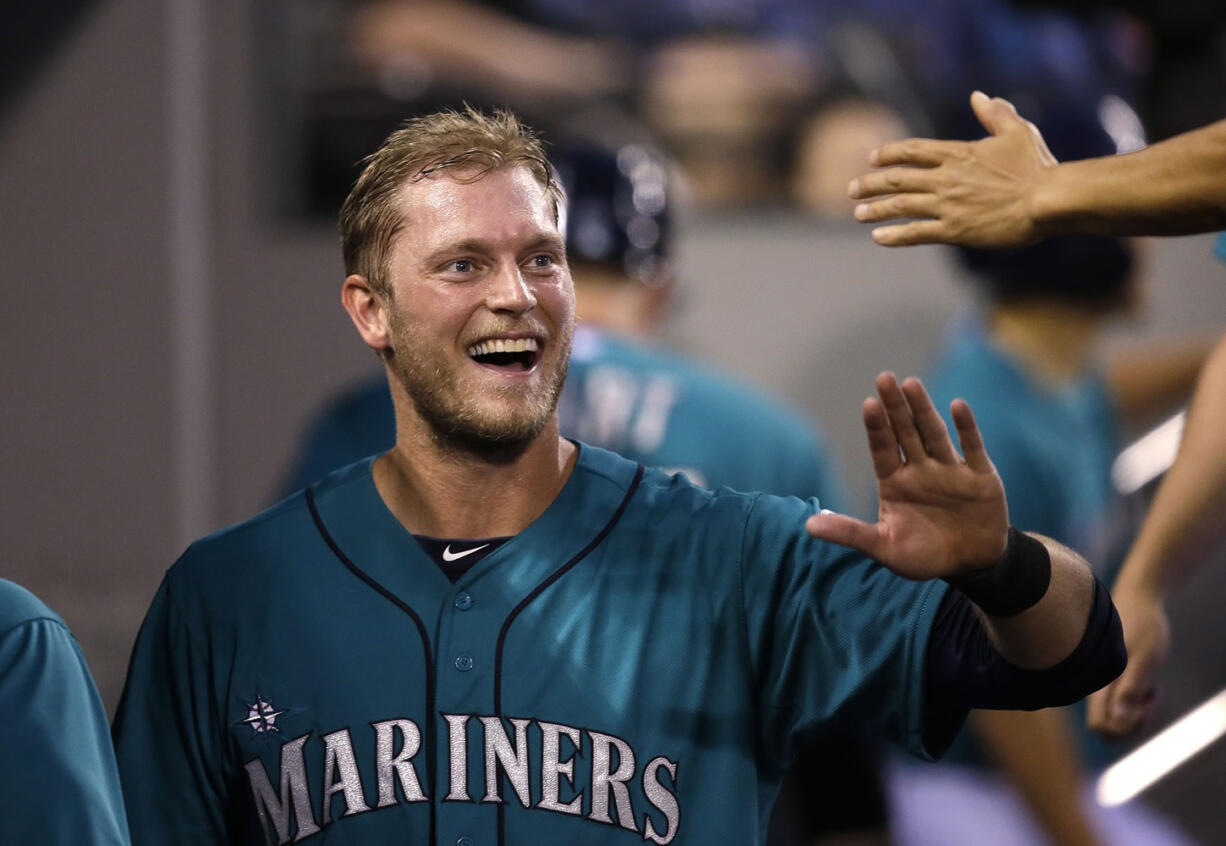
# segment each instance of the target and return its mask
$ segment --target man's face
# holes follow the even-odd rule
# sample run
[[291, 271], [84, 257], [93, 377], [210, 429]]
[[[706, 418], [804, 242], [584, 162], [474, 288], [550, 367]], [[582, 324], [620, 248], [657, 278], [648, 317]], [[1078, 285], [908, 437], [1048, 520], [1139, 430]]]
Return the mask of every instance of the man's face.
[[469, 183], [455, 181], [472, 173], [441, 171], [436, 175], [402, 187], [399, 198], [406, 219], [392, 246], [389, 262], [391, 365], [419, 414], [439, 439], [493, 446], [525, 444], [540, 434], [553, 415], [565, 375], [574, 324], [574, 293], [563, 244], [546, 191], [524, 167], [495, 171]]

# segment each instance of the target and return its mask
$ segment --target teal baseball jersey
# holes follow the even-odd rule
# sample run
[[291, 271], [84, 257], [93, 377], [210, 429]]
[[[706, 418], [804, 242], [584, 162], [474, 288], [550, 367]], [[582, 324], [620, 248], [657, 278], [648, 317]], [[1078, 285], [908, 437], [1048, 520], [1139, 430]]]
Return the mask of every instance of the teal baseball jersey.
[[[566, 383], [557, 409], [562, 434], [611, 450], [648, 466], [684, 471], [698, 485], [803, 497], [818, 496], [828, 507], [839, 508], [844, 503], [838, 475], [818, 432], [795, 412], [749, 388], [669, 352], [583, 324], [576, 330]], [[310, 423], [293, 463], [285, 494], [306, 486], [335, 469], [392, 447], [395, 440], [394, 412], [385, 377], [381, 377], [338, 398]]]
[[105, 712], [80, 648], [60, 617], [30, 592], [11, 582], [0, 579], [0, 737], [5, 765], [0, 771], [0, 843], [46, 846], [125, 846], [129, 840], [121, 791]]
[[256, 518], [195, 543], [167, 574], [138, 638], [114, 731], [136, 844], [304, 843], [493, 846], [556, 844], [753, 844], [761, 841], [782, 770], [807, 734], [835, 721], [890, 738], [921, 755], [937, 753], [945, 738], [925, 734], [924, 659], [931, 622], [946, 586], [902, 580], [853, 550], [812, 539], [802, 528], [817, 502], [702, 488], [582, 444], [574, 470], [558, 497], [536, 521], [452, 583], [385, 506], [372, 480], [369, 459], [345, 468]]

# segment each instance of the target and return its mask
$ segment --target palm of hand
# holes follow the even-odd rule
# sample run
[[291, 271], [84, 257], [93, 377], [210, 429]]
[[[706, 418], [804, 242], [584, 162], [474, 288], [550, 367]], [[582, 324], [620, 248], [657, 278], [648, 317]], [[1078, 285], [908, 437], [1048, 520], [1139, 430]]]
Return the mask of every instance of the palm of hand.
[[963, 462], [945, 464], [934, 461], [908, 461], [891, 475], [878, 480], [879, 515], [877, 524], [882, 541], [874, 556], [898, 575], [917, 580], [930, 579], [993, 564], [1003, 554], [1008, 521], [1003, 484], [993, 468], [990, 472], [977, 472]]
[[1004, 552], [1008, 530], [1008, 514], [1003, 485], [985, 450], [969, 406], [959, 399], [951, 407], [965, 459], [954, 450], [948, 431], [919, 380], [907, 379], [901, 387], [891, 373], [877, 376], [878, 399], [867, 399], [863, 405], [864, 422], [878, 484], [879, 518], [874, 525], [829, 511], [811, 516], [805, 526], [814, 536], [862, 550], [901, 576], [918, 580], [945, 577], [994, 564]]

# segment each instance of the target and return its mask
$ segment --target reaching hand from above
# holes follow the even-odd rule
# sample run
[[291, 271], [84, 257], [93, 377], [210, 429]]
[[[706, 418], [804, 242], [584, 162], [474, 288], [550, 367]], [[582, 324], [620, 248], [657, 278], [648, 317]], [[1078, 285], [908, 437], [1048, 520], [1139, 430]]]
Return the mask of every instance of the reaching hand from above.
[[871, 234], [877, 243], [891, 247], [940, 242], [976, 247], [1011, 247], [1029, 244], [1042, 238], [1037, 221], [1036, 200], [1042, 182], [1058, 164], [1034, 124], [1020, 117], [1010, 102], [975, 92], [971, 98], [972, 109], [991, 136], [974, 142], [921, 139], [915, 138], [885, 145], [871, 154], [870, 163], [883, 169], [860, 176], [849, 185], [849, 196], [862, 201], [854, 211], [860, 222], [874, 222], [913, 217], [919, 220], [875, 228]]
[[1009, 523], [1004, 488], [986, 452], [969, 405], [958, 399], [950, 406], [965, 460], [955, 450], [945, 425], [919, 379], [909, 378], [900, 386], [893, 374], [883, 373], [876, 378], [878, 397], [864, 400], [863, 416], [878, 486], [879, 516], [876, 525], [826, 511], [810, 516], [805, 528], [814, 536], [861, 550], [903, 577], [920, 580], [946, 577], [995, 564], [1005, 551]]

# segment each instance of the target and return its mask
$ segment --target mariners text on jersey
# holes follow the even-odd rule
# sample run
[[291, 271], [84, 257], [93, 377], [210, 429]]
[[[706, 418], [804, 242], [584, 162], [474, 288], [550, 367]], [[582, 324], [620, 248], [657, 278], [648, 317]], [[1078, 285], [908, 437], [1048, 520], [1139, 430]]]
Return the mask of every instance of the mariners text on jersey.
[[254, 844], [295, 842], [496, 846], [760, 843], [782, 773], [799, 745], [821, 724], [850, 723], [927, 755], [947, 739], [925, 733], [923, 672], [928, 633], [945, 584], [906, 582], [854, 551], [810, 538], [802, 527], [817, 502], [703, 489], [585, 444], [560, 495], [539, 518], [452, 583], [385, 506], [371, 477], [369, 460], [345, 468], [256, 518], [195, 543], [167, 574], [140, 633], [115, 723], [116, 745], [135, 844]]
[[[448, 773], [444, 802], [519, 803], [521, 807], [581, 817], [594, 822], [619, 826], [658, 844], [671, 844], [680, 829], [681, 809], [672, 787], [678, 776], [678, 763], [660, 755], [645, 761], [625, 739], [593, 730], [524, 718], [442, 714], [447, 727]], [[420, 774], [421, 730], [410, 718], [372, 722], [355, 742], [353, 729], [332, 731], [315, 740], [309, 733], [280, 744], [277, 788], [259, 756], [245, 763], [254, 802], [269, 843], [282, 844], [301, 841], [317, 834], [335, 817], [341, 819], [403, 803], [429, 802]], [[312, 765], [323, 770], [321, 797], [311, 797], [307, 756], [312, 756]], [[650, 807], [637, 817], [628, 782], [634, 781]], [[468, 775], [470, 760], [480, 767], [481, 792], [470, 793]], [[362, 770], [375, 772], [375, 788], [362, 782]], [[363, 754], [373, 755], [373, 767], [359, 767], [358, 758]], [[473, 748], [470, 725], [480, 726], [481, 736]], [[577, 772], [576, 761], [586, 762]]]

